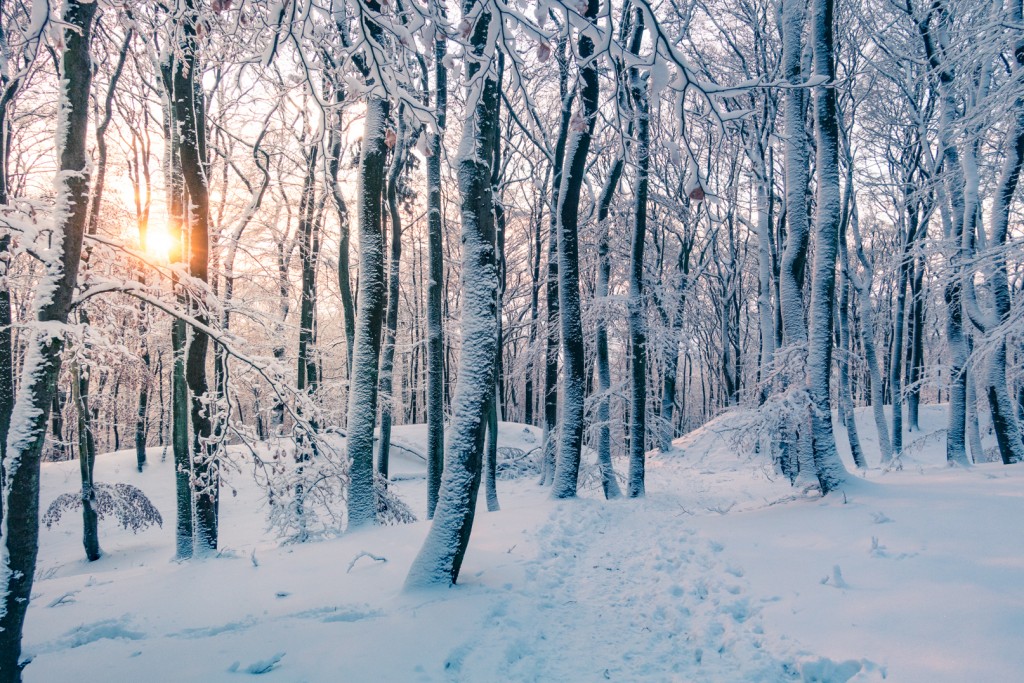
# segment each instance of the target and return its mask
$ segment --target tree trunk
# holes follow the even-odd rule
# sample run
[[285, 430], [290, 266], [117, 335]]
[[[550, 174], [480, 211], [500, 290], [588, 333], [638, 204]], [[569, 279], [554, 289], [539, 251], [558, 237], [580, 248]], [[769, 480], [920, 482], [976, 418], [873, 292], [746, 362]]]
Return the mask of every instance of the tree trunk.
[[[443, 229], [441, 198], [441, 159], [446, 118], [447, 96], [447, 71], [443, 63], [448, 44], [442, 31], [437, 31], [434, 44], [435, 102], [436, 132], [429, 136], [430, 154], [426, 160], [427, 184], [429, 266], [429, 281], [427, 289], [427, 366], [427, 420], [428, 424], [427, 453], [428, 478], [427, 487], [427, 517], [432, 520], [437, 504], [443, 468], [444, 448], [444, 360], [442, 299], [444, 274]], [[438, 3], [438, 9], [443, 12], [443, 4]]]
[[[644, 250], [647, 232], [648, 171], [650, 160], [649, 95], [636, 70], [631, 70], [631, 96], [635, 110], [637, 138], [635, 148], [635, 197], [630, 264], [629, 297], [629, 314], [631, 377], [631, 407], [629, 431], [629, 462], [627, 494], [630, 498], [645, 496], [645, 470], [647, 419], [646, 401], [647, 397], [647, 327], [644, 302]], [[642, 33], [643, 15], [638, 9], [633, 20]]]
[[944, 64], [930, 26], [932, 15], [939, 14], [939, 22], [944, 21], [944, 13], [936, 13], [937, 5], [923, 17], [918, 26], [929, 65], [938, 78], [939, 114], [938, 135], [942, 151], [945, 182], [936, 186], [943, 223], [945, 240], [954, 246], [949, 259], [952, 272], [944, 291], [947, 312], [946, 325], [950, 380], [946, 451], [948, 463], [969, 465], [966, 453], [965, 434], [967, 399], [966, 368], [968, 359], [967, 342], [963, 327], [962, 282], [963, 258], [961, 246], [964, 234], [964, 201], [960, 159], [954, 136], [958, 107], [953, 86], [954, 75], [948, 65]]
[[365, 130], [361, 154], [358, 191], [359, 247], [360, 251], [359, 280], [353, 362], [349, 396], [347, 438], [348, 456], [351, 462], [348, 502], [348, 522], [350, 530], [376, 521], [376, 506], [373, 487], [374, 432], [378, 400], [379, 359], [384, 308], [383, 241], [382, 228], [382, 195], [386, 152], [385, 131], [389, 105], [382, 97], [372, 94], [367, 98]]
[[559, 71], [559, 89], [561, 105], [561, 118], [554, 156], [548, 250], [546, 293], [546, 326], [544, 404], [543, 454], [541, 484], [553, 484], [557, 447], [555, 439], [558, 413], [558, 358], [560, 342], [559, 289], [559, 254], [558, 250], [560, 198], [565, 152], [568, 138], [574, 97], [568, 90], [567, 34], [559, 37], [557, 52]]
[[[907, 417], [910, 431], [920, 432], [919, 419], [919, 411], [921, 388], [921, 383], [924, 377], [924, 305], [923, 280], [925, 265], [924, 256], [917, 256], [913, 262], [912, 275], [910, 279], [911, 295], [910, 360], [907, 393]], [[926, 239], [927, 235], [922, 232], [921, 239], [923, 243]]]
[[93, 473], [95, 464], [96, 450], [89, 418], [88, 391], [88, 376], [83, 374], [81, 364], [76, 359], [71, 366], [72, 397], [77, 415], [78, 444], [81, 482], [81, 493], [83, 520], [83, 544], [87, 559], [92, 562], [98, 560], [102, 555], [98, 539], [98, 517], [94, 506], [96, 502]]
[[403, 109], [400, 105], [398, 112], [398, 131], [391, 165], [386, 182], [386, 193], [391, 232], [391, 247], [388, 268], [388, 284], [384, 334], [380, 372], [380, 438], [378, 446], [377, 471], [386, 480], [388, 476], [390, 448], [394, 406], [393, 385], [393, 375], [399, 304], [402, 225], [398, 200], [398, 187], [405, 159], [407, 141]]
[[[458, 172], [461, 200], [462, 232], [462, 322], [463, 340], [446, 449], [446, 459], [439, 501], [427, 539], [413, 563], [406, 581], [407, 589], [457, 582], [471, 533], [480, 481], [485, 428], [484, 413], [494, 394], [494, 372], [497, 350], [495, 237], [491, 172], [497, 125], [498, 87], [489, 68], [481, 78], [473, 78], [487, 66], [484, 55], [492, 55], [493, 43], [489, 40], [490, 12], [485, 5], [477, 16], [471, 37], [471, 50], [476, 59], [468, 63], [467, 82], [471, 84], [465, 101], [476, 103], [470, 114], [471, 125], [464, 126]], [[462, 15], [471, 17], [477, 0], [467, 0]]]
[[[581, 110], [575, 125], [571, 122], [558, 205], [558, 292], [564, 366], [562, 392], [562, 419], [557, 459], [554, 474], [552, 496], [557, 499], [576, 496], [584, 427], [585, 359], [579, 284], [579, 252], [578, 229], [580, 196], [586, 169], [586, 163], [596, 118], [599, 89], [597, 61], [593, 59], [594, 44], [589, 35], [580, 32], [577, 48], [579, 61]], [[596, 21], [599, 0], [588, 0], [585, 18], [591, 22]]]
[[77, 278], [88, 207], [89, 175], [85, 145], [88, 129], [88, 115], [92, 70], [89, 48], [97, 4], [66, 0], [63, 15], [63, 50], [60, 55], [59, 104], [57, 151], [59, 166], [56, 182], [56, 207], [53, 237], [57, 251], [36, 291], [35, 311], [40, 326], [31, 335], [23, 364], [22, 378], [12, 414], [20, 418], [11, 424], [6, 451], [6, 512], [0, 531], [0, 575], [5, 583], [0, 595], [0, 683], [21, 682], [21, 644], [24, 620], [31, 596], [38, 549], [39, 523], [40, 461], [51, 404], [60, 370], [63, 336], [53, 333], [67, 322]]
[[[207, 160], [206, 154], [205, 105], [201, 81], [201, 67], [198, 55], [197, 20], [194, 0], [186, 0], [186, 11], [179, 24], [181, 53], [175, 60], [173, 75], [173, 98], [174, 123], [180, 131], [179, 153], [182, 174], [188, 197], [186, 208], [189, 248], [189, 275], [203, 283], [208, 283], [209, 239], [209, 193], [206, 174]], [[219, 484], [216, 457], [216, 447], [209, 443], [212, 433], [211, 412], [216, 409], [208, 403], [208, 389], [206, 366], [209, 337], [202, 329], [193, 327], [185, 358], [185, 377], [191, 399], [190, 418], [192, 430], [193, 478], [196, 542], [204, 555], [217, 549], [217, 501]], [[202, 326], [210, 322], [199, 292], [192, 292], [192, 314]]]
[[599, 391], [597, 413], [598, 429], [597, 456], [602, 475], [602, 489], [607, 500], [622, 496], [611, 460], [610, 407], [611, 377], [606, 316], [609, 305], [609, 284], [611, 269], [608, 216], [611, 202], [616, 191], [624, 168], [624, 159], [621, 155], [614, 161], [598, 202], [598, 212], [597, 216], [600, 239], [598, 247], [598, 271], [595, 291], [596, 323], [596, 361]]
[[[826, 494], [838, 488], [847, 474], [837, 452], [832, 425], [830, 392], [835, 290], [835, 273], [840, 222], [839, 141], [836, 91], [833, 87], [819, 87], [814, 90], [815, 112], [817, 128], [817, 186], [815, 228], [815, 248], [811, 294], [807, 367], [807, 379], [812, 408], [811, 419], [815, 466], [822, 493]], [[834, 0], [816, 0], [813, 29], [814, 73], [831, 85], [834, 78], [834, 48], [833, 25]]]
[[[781, 267], [779, 287], [779, 303], [784, 345], [796, 345], [796, 358], [790, 361], [799, 366], [806, 366], [807, 327], [804, 317], [804, 299], [803, 292], [809, 236], [807, 197], [809, 182], [809, 167], [802, 68], [802, 52], [801, 39], [805, 16], [804, 0], [783, 0], [781, 11], [783, 44], [782, 57], [784, 75], [790, 87], [786, 92], [784, 106], [785, 140], [784, 149], [786, 218], [787, 231]], [[782, 443], [782, 470], [791, 477], [800, 477], [800, 486], [811, 486], [814, 480], [813, 448], [808, 433], [811, 428], [809, 417], [807, 423], [794, 425], [795, 443]], [[787, 376], [787, 383], [796, 379]]]

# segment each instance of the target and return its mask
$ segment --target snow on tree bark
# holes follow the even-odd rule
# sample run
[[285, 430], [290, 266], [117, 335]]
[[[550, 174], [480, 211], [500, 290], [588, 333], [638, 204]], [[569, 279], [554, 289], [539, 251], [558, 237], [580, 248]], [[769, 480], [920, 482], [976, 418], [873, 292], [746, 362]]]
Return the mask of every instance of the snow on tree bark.
[[[580, 31], [576, 52], [579, 60], [581, 110], [577, 112], [575, 122], [571, 119], [558, 203], [558, 291], [564, 365], [562, 389], [562, 417], [558, 452], [554, 474], [552, 496], [556, 498], [575, 497], [577, 489], [584, 427], [585, 359], [580, 296], [578, 227], [580, 195], [586, 170], [586, 163], [596, 118], [599, 89], [597, 61], [591, 58], [594, 54], [594, 43], [589, 35]], [[596, 20], [599, 4], [598, 0], [588, 0], [584, 17], [592, 23]]]
[[[178, 149], [181, 162], [181, 172], [188, 198], [185, 209], [187, 219], [189, 252], [188, 263], [190, 276], [204, 283], [209, 282], [209, 192], [207, 176], [206, 115], [198, 46], [198, 10], [193, 0], [184, 0], [178, 26], [181, 54], [174, 57], [172, 98], [173, 120], [180, 133]], [[185, 358], [185, 377], [190, 396], [190, 419], [192, 430], [192, 480], [196, 544], [202, 553], [211, 553], [218, 548], [217, 506], [219, 479], [216, 448], [210, 441], [212, 434], [212, 412], [216, 409], [210, 399], [206, 370], [209, 335], [199, 327], [193, 327]], [[192, 304], [193, 316], [203, 327], [209, 323], [209, 317], [203, 301], [194, 300]]]
[[[497, 126], [497, 104], [498, 92], [494, 71], [494, 50], [491, 8], [486, 4], [481, 7], [471, 34], [471, 48], [475, 58], [467, 70], [467, 101], [471, 115], [464, 128], [459, 151], [458, 176], [461, 201], [462, 235], [462, 348], [445, 449], [445, 463], [439, 499], [430, 531], [408, 574], [405, 585], [407, 589], [453, 584], [457, 581], [470, 538], [481, 476], [485, 429], [484, 413], [494, 393], [494, 370], [497, 352], [496, 315], [497, 274], [495, 260], [495, 236], [491, 171]], [[472, 16], [479, 0], [468, 0], [463, 8], [463, 16]]]
[[385, 127], [389, 105], [381, 96], [371, 95], [367, 98], [365, 125], [359, 170], [358, 201], [358, 220], [360, 257], [355, 339], [349, 395], [347, 441], [348, 456], [351, 462], [348, 498], [348, 524], [351, 529], [376, 522], [376, 512], [373, 487], [374, 436], [378, 399], [378, 368], [384, 308], [383, 238], [381, 227], [385, 156]]
[[[444, 446], [444, 360], [442, 292], [444, 275], [443, 232], [441, 197], [441, 163], [443, 139], [446, 125], [447, 93], [447, 70], [444, 64], [447, 42], [442, 31], [437, 31], [434, 42], [435, 108], [436, 132], [430, 134], [429, 141], [431, 153], [426, 160], [429, 269], [429, 281], [427, 289], [427, 365], [427, 420], [428, 424], [427, 453], [428, 472], [427, 485], [427, 518], [432, 519], [436, 508], [443, 468]], [[438, 3], [438, 10], [443, 16], [443, 3]]]
[[552, 166], [553, 170], [547, 257], [546, 300], [546, 326], [545, 347], [543, 455], [541, 485], [553, 483], [557, 446], [556, 442], [558, 410], [558, 361], [560, 342], [559, 289], [559, 210], [565, 153], [570, 130], [574, 98], [568, 87], [568, 39], [566, 31], [559, 37], [556, 57], [559, 69], [560, 121]]
[[48, 252], [43, 275], [36, 290], [35, 309], [38, 326], [32, 333], [23, 363], [22, 377], [12, 413], [11, 428], [8, 435], [3, 492], [6, 513], [0, 525], [0, 574], [3, 584], [0, 595], [0, 683], [17, 683], [22, 680], [21, 643], [25, 616], [30, 601], [38, 551], [40, 458], [64, 346], [62, 326], [67, 322], [76, 285], [88, 210], [89, 178], [85, 145], [88, 129], [88, 113], [92, 74], [90, 51], [91, 31], [98, 4], [65, 0], [62, 36], [64, 47], [59, 59], [60, 68], [57, 149], [59, 168], [56, 177], [52, 251]]
[[[631, 375], [631, 404], [629, 434], [629, 460], [627, 495], [632, 498], [645, 496], [645, 469], [647, 418], [646, 402], [647, 396], [647, 330], [644, 301], [644, 250], [647, 233], [647, 208], [649, 184], [650, 144], [649, 98], [646, 81], [633, 69], [630, 75], [630, 89], [635, 113], [637, 138], [635, 148], [635, 194], [633, 231], [631, 249], [628, 311], [629, 315]], [[642, 34], [643, 14], [638, 10], [633, 20]]]
[[[815, 114], [817, 137], [817, 187], [815, 221], [815, 246], [809, 314], [809, 333], [807, 363], [807, 378], [811, 404], [811, 419], [815, 469], [823, 495], [835, 490], [845, 478], [846, 471], [837, 453], [831, 418], [830, 382], [832, 356], [836, 261], [840, 220], [839, 139], [836, 92], [834, 88], [818, 86], [814, 91]], [[833, 24], [834, 0], [816, 0], [812, 35], [815, 75], [830, 85], [834, 78], [834, 47]]]

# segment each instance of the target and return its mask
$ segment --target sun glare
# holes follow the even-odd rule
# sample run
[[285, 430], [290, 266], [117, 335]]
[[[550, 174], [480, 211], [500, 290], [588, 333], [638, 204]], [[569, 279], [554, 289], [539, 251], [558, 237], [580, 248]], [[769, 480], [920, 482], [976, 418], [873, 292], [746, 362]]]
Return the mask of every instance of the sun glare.
[[169, 260], [172, 248], [172, 241], [165, 225], [160, 224], [152, 225], [151, 223], [146, 233], [145, 246], [145, 250], [149, 256], [160, 261], [165, 262]]

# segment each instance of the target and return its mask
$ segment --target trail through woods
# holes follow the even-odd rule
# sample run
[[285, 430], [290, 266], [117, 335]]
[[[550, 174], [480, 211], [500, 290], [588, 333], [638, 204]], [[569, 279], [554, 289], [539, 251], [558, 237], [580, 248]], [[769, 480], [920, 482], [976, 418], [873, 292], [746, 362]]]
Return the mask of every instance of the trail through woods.
[[[223, 551], [214, 559], [174, 562], [172, 462], [151, 448], [147, 471], [137, 473], [134, 450], [97, 456], [96, 480], [128, 482], [144, 489], [164, 515], [165, 527], [131, 535], [106, 520], [99, 524], [104, 557], [90, 564], [81, 557], [80, 526], [74, 515], [42, 534], [40, 569], [27, 621], [26, 652], [34, 656], [25, 681], [231, 681], [258, 673], [266, 681], [816, 681], [820, 682], [1014, 680], [1024, 668], [1024, 657], [1016, 643], [1024, 611], [1019, 520], [1024, 512], [1024, 470], [991, 462], [965, 470], [946, 468], [942, 430], [944, 406], [924, 406], [921, 433], [907, 439], [900, 470], [883, 472], [871, 441], [867, 476], [854, 479], [837, 496], [798, 498], [763, 455], [736, 444], [746, 430], [743, 411], [735, 411], [676, 441], [671, 453], [649, 456], [647, 499], [603, 501], [593, 452], [585, 452], [583, 496], [574, 501], [553, 501], [533, 476], [497, 481], [503, 509], [487, 514], [483, 498], [458, 586], [402, 593], [404, 577], [426, 533], [425, 511], [425, 425], [396, 427], [392, 467], [396, 491], [422, 519], [417, 524], [369, 528], [318, 542], [282, 545], [265, 527], [266, 502], [239, 454], [240, 471], [227, 471], [222, 516]], [[76, 462], [43, 465], [43, 504], [76, 485]], [[540, 444], [541, 430], [502, 422], [500, 443], [526, 452]], [[865, 432], [873, 419], [866, 408], [856, 414]]]

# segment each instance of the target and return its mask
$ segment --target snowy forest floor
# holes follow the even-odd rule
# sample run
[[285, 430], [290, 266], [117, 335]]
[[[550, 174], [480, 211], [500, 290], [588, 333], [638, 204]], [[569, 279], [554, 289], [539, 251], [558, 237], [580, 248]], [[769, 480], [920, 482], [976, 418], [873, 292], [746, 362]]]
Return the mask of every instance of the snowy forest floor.
[[[246, 471], [231, 474], [221, 504], [221, 555], [213, 559], [174, 562], [173, 464], [151, 448], [149, 467], [140, 475], [128, 450], [98, 458], [96, 480], [131, 483], [145, 490], [164, 516], [164, 527], [133, 535], [104, 520], [100, 527], [104, 557], [92, 564], [83, 560], [79, 519], [72, 515], [42, 534], [38, 575], [26, 629], [26, 653], [35, 658], [25, 673], [28, 682], [91, 681], [236, 681], [255, 674], [268, 681], [878, 681], [1007, 681], [1024, 679], [1024, 651], [1018, 645], [1024, 626], [1024, 466], [985, 464], [966, 469], [946, 468], [942, 435], [943, 406], [922, 409], [923, 433], [911, 434], [902, 470], [852, 474], [842, 493], [825, 498], [799, 498], [760, 455], [743, 452], [729, 436], [736, 424], [729, 414], [677, 441], [675, 452], [648, 458], [648, 498], [605, 502], [593, 488], [574, 501], [552, 501], [532, 478], [498, 482], [502, 511], [486, 513], [483, 494], [459, 587], [402, 594], [404, 576], [428, 529], [428, 522], [360, 531], [322, 542], [283, 546], [267, 531], [263, 496]], [[416, 476], [423, 464], [398, 452], [393, 470], [401, 475], [398, 491], [423, 520], [426, 482]], [[77, 462], [43, 465], [43, 503], [77, 487]], [[502, 443], [527, 449], [539, 436], [520, 425], [502, 424]], [[877, 466], [869, 413], [857, 414], [869, 460]], [[420, 427], [399, 427], [395, 439], [413, 446], [425, 435]], [[387, 559], [358, 558], [362, 551]]]

